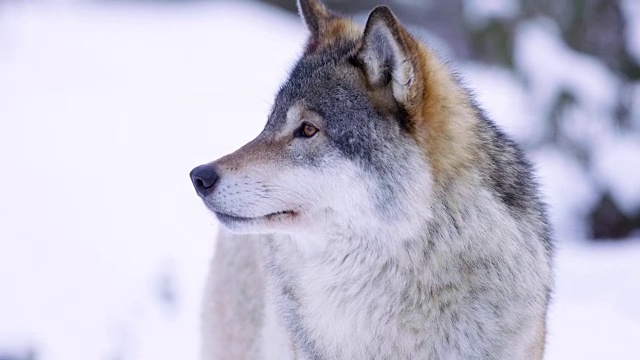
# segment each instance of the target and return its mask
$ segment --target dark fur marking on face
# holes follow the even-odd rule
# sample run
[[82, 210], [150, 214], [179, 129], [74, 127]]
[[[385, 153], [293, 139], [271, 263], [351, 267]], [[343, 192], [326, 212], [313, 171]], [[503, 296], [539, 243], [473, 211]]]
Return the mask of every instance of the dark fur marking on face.
[[[406, 168], [402, 160], [406, 158], [407, 141], [413, 141], [408, 133], [412, 131], [410, 117], [407, 111], [393, 100], [381, 102], [373, 97], [355, 58], [359, 45], [357, 41], [344, 40], [323, 51], [305, 55], [294, 67], [287, 82], [281, 88], [276, 98], [275, 105], [264, 130], [268, 132], [278, 132], [283, 128], [289, 108], [295, 104], [302, 103], [309, 110], [318, 114], [324, 123], [322, 129], [323, 137], [332, 145], [323, 148], [327, 151], [337, 150], [346, 158], [353, 161], [377, 180], [381, 191], [374, 193], [376, 197], [375, 202], [381, 213], [395, 217], [393, 209], [398, 197], [397, 191], [404, 191], [396, 185], [410, 169]], [[330, 154], [313, 153], [302, 157], [304, 166], [320, 166], [325, 163], [321, 158]]]

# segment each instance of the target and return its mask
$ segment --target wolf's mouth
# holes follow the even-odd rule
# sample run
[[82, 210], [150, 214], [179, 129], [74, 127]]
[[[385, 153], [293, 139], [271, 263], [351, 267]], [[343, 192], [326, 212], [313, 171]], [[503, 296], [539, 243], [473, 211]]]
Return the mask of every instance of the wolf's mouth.
[[280, 217], [287, 216], [295, 216], [297, 213], [292, 210], [284, 210], [257, 217], [243, 217], [229, 214], [217, 211], [214, 212], [217, 218], [222, 222], [244, 222], [260, 220], [273, 220]]

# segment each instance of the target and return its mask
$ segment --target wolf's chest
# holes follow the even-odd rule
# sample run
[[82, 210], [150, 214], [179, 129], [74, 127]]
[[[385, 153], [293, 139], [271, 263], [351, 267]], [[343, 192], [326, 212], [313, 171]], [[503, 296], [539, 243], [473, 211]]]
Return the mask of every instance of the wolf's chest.
[[[424, 291], [401, 266], [383, 259], [378, 260], [366, 253], [367, 263], [353, 253], [335, 262], [299, 261], [270, 265], [272, 274], [277, 276], [272, 282], [278, 313], [297, 353], [303, 358], [384, 358], [386, 354], [393, 357], [403, 353], [428, 355], [433, 346], [425, 346], [426, 339], [435, 338], [429, 334], [430, 328], [425, 326], [433, 315], [420, 299], [425, 299]], [[416, 344], [421, 344], [420, 350], [416, 348]], [[279, 259], [285, 258], [281, 252]]]

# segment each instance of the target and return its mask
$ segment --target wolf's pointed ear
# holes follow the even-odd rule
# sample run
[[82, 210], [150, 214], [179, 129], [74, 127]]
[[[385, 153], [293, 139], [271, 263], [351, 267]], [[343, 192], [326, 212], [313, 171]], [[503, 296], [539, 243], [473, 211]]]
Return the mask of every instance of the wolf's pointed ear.
[[302, 18], [312, 35], [317, 35], [322, 27], [324, 23], [328, 21], [330, 17], [330, 13], [326, 8], [320, 1], [316, 0], [298, 0], [298, 10]]
[[388, 7], [384, 6], [378, 6], [370, 14], [365, 28], [361, 47], [357, 55], [358, 61], [362, 66], [370, 85], [374, 87], [384, 87], [391, 86], [394, 98], [401, 104], [409, 107], [422, 90], [417, 83], [417, 59], [418, 45], [401, 25]]

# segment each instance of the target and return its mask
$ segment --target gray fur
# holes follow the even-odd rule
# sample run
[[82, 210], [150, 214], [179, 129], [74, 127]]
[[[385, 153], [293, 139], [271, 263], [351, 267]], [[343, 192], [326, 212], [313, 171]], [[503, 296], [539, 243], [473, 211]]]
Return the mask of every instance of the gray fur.
[[[548, 220], [529, 164], [518, 147], [485, 116], [466, 91], [458, 86], [472, 112], [472, 137], [461, 145], [473, 149], [472, 165], [442, 183], [436, 184], [424, 152], [411, 133], [415, 130], [402, 103], [394, 100], [396, 93], [383, 89], [392, 79], [381, 80], [383, 90], [373, 90], [358, 54], [362, 49], [359, 41], [346, 39], [320, 51], [306, 51], [279, 92], [263, 133], [243, 148], [215, 162], [220, 175], [215, 189], [203, 200], [227, 228], [242, 233], [261, 233], [265, 235], [233, 235], [222, 230], [208, 283], [204, 339], [204, 359], [541, 359], [544, 346], [546, 314], [552, 283], [552, 249]], [[320, 128], [320, 134], [308, 139], [296, 136], [303, 121], [311, 121]], [[303, 16], [313, 16], [313, 0], [302, 1]], [[322, 25], [318, 19], [305, 19], [315, 33]], [[376, 51], [389, 52], [387, 44]]]

